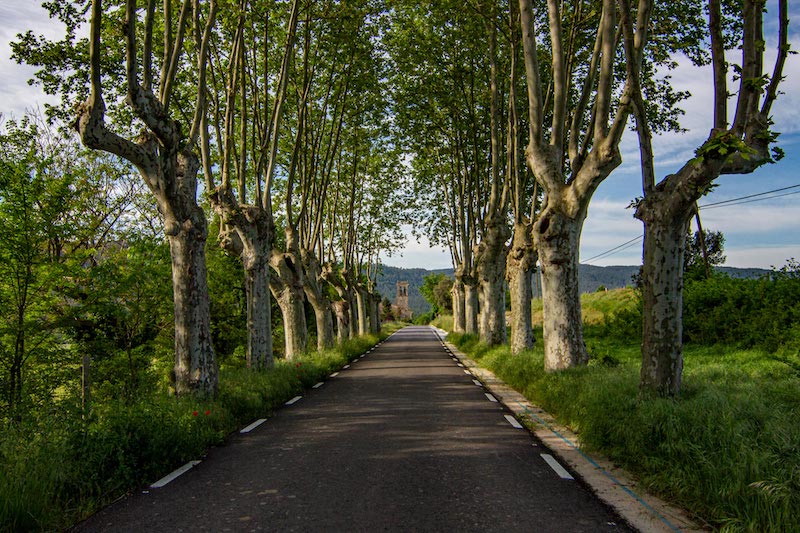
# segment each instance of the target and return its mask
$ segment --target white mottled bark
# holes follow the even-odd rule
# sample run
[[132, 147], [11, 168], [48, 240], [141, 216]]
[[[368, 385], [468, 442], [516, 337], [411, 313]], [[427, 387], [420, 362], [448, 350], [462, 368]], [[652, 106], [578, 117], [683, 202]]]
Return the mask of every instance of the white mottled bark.
[[177, 395], [193, 393], [201, 397], [210, 397], [216, 392], [218, 374], [211, 342], [209, 312], [210, 303], [208, 293], [205, 258], [205, 246], [207, 231], [204, 218], [199, 218], [193, 221], [187, 220], [177, 234], [168, 236], [172, 261], [173, 292], [175, 317], [175, 347], [174, 384]]
[[463, 283], [457, 276], [452, 289], [453, 315], [453, 331], [456, 333], [465, 333], [465, 309], [464, 288]]
[[295, 254], [274, 252], [270, 261], [273, 269], [277, 274], [270, 277], [270, 284], [272, 292], [277, 301], [282, 314], [285, 338], [285, 358], [290, 359], [308, 351], [307, 328], [304, 305], [305, 299], [302, 273]]
[[504, 344], [507, 339], [505, 313], [505, 293], [506, 241], [510, 235], [508, 227], [502, 222], [487, 221], [487, 229], [481, 242], [478, 246], [475, 255], [479, 277], [480, 315], [480, 336], [482, 341], [490, 346]]
[[519, 223], [515, 225], [513, 242], [507, 258], [507, 265], [506, 269], [511, 303], [511, 332], [510, 345], [512, 354], [517, 354], [534, 347], [531, 306], [532, 298], [532, 277], [535, 267], [537, 256], [530, 233], [530, 225]]
[[544, 363], [546, 371], [554, 371], [588, 363], [588, 355], [583, 336], [580, 296], [578, 280], [579, 245], [582, 226], [585, 216], [585, 209], [573, 219], [553, 209], [546, 208], [541, 215], [534, 226], [534, 241], [538, 252], [541, 271], [543, 306], [543, 330], [545, 357]]
[[682, 350], [682, 314], [683, 264], [687, 226], [685, 221], [676, 221], [658, 216], [657, 211], [644, 220], [645, 228], [643, 279], [642, 295], [643, 303], [643, 317], [642, 362], [640, 374], [640, 386], [642, 390], [651, 391], [661, 396], [676, 396], [680, 390], [683, 365]]

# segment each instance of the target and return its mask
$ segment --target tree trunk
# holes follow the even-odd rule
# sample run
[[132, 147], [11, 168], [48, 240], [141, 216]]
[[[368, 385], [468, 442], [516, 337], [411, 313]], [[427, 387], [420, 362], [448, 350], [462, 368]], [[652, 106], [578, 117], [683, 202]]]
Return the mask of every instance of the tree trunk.
[[332, 305], [336, 316], [337, 326], [337, 338], [340, 343], [350, 338], [350, 307], [348, 302], [344, 299], [340, 300], [334, 301]]
[[304, 288], [306, 296], [314, 311], [317, 335], [317, 349], [321, 351], [334, 347], [334, 329], [331, 303], [325, 292], [325, 282], [322, 276], [322, 267], [317, 258], [311, 251], [303, 249], [301, 255], [304, 271]]
[[655, 192], [653, 197], [642, 202], [637, 209], [636, 216], [644, 222], [644, 260], [642, 276], [643, 326], [642, 337], [642, 362], [640, 374], [640, 391], [646, 395], [651, 394], [666, 397], [677, 396], [680, 392], [683, 363], [682, 355], [683, 267], [686, 235], [691, 214], [691, 204], [676, 215], [672, 213], [669, 202], [660, 202]]
[[282, 313], [285, 337], [285, 357], [289, 359], [307, 352], [308, 346], [306, 317], [305, 319], [303, 279], [296, 255], [290, 252], [284, 253], [274, 252], [270, 261], [273, 270], [279, 275], [270, 277], [270, 287]]
[[464, 287], [463, 283], [457, 275], [452, 290], [453, 314], [453, 331], [456, 333], [465, 333], [465, 308]]
[[210, 304], [207, 282], [205, 255], [205, 246], [207, 235], [207, 226], [201, 210], [197, 206], [197, 216], [185, 219], [176, 235], [168, 235], [172, 261], [172, 268], [175, 328], [175, 349], [174, 384], [177, 395], [194, 393], [201, 397], [212, 397], [216, 391], [218, 382], [218, 372], [211, 343], [209, 311]]
[[511, 336], [510, 343], [511, 353], [515, 355], [534, 347], [534, 339], [532, 327], [532, 277], [537, 259], [537, 254], [532, 242], [529, 224], [519, 223], [515, 225], [514, 236], [511, 249], [507, 257], [507, 273], [511, 302]]
[[269, 258], [265, 252], [268, 248], [255, 247], [245, 244], [242, 256], [244, 267], [247, 315], [247, 329], [248, 337], [246, 358], [248, 368], [259, 370], [274, 367], [272, 339]]
[[381, 296], [376, 292], [371, 292], [370, 295], [371, 302], [370, 311], [371, 332], [375, 335], [379, 335], [381, 331], [380, 308]]
[[464, 289], [464, 332], [467, 334], [479, 334], [478, 321], [478, 313], [479, 309], [478, 298], [478, 286], [474, 277], [464, 275], [462, 278]]
[[270, 288], [270, 253], [273, 240], [272, 227], [268, 213], [259, 206], [239, 205], [229, 189], [219, 188], [208, 196], [212, 206], [220, 218], [219, 244], [228, 254], [240, 257], [243, 265], [246, 296], [247, 322], [247, 346], [246, 359], [247, 367], [256, 370], [274, 367], [272, 335]]
[[505, 293], [506, 241], [510, 235], [509, 230], [505, 223], [499, 222], [487, 221], [487, 230], [475, 254], [480, 284], [481, 307], [480, 320], [480, 336], [482, 341], [489, 346], [503, 345], [507, 339], [505, 313]]
[[543, 335], [545, 356], [544, 363], [545, 371], [555, 371], [588, 363], [588, 357], [583, 334], [578, 273], [580, 236], [586, 209], [580, 209], [576, 217], [572, 218], [553, 208], [547, 207], [534, 224], [534, 242], [539, 255], [541, 272], [543, 307]]
[[344, 281], [343, 285], [349, 310], [349, 337], [354, 338], [359, 335], [360, 328], [359, 323], [358, 301], [357, 294], [356, 284], [352, 275], [349, 270], [343, 270], [342, 275]]
[[357, 303], [358, 329], [358, 335], [365, 335], [369, 334], [368, 311], [367, 307], [368, 303], [369, 295], [365, 289], [358, 284], [355, 291]]

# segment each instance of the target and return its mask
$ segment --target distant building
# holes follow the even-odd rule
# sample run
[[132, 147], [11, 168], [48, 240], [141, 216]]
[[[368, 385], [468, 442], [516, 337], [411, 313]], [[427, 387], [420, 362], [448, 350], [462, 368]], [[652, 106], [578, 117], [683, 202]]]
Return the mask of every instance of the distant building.
[[397, 281], [397, 291], [394, 305], [392, 306], [395, 317], [399, 320], [412, 320], [412, 312], [409, 306], [408, 292], [409, 282], [405, 281]]

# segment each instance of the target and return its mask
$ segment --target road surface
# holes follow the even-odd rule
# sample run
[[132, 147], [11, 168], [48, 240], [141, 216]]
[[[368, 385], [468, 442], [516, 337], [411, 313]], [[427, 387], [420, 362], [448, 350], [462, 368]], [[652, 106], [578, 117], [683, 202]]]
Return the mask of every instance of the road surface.
[[408, 327], [393, 335], [374, 350], [246, 434], [234, 434], [224, 446], [213, 449], [203, 461], [161, 488], [150, 488], [113, 504], [77, 527], [79, 531], [433, 531], [569, 532], [630, 531], [629, 527], [577, 480], [564, 479], [541, 456], [550, 453], [525, 430], [513, 427], [503, 407], [492, 399], [446, 352], [433, 329], [426, 327]]

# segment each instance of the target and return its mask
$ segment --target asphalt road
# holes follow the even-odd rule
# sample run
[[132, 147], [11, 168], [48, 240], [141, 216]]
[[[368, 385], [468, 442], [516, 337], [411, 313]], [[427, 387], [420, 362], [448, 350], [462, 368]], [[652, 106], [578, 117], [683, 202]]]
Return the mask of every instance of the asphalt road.
[[449, 357], [432, 328], [409, 327], [399, 331], [365, 357], [275, 415], [250, 433], [233, 435], [224, 446], [213, 449], [201, 463], [162, 488], [150, 489], [119, 501], [78, 526], [78, 531], [493, 531], [560, 532], [631, 531], [622, 520], [600, 502], [579, 481], [562, 479], [540, 455], [550, 453], [525, 430], [513, 428], [500, 404], [491, 402], [482, 388]]

